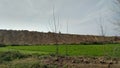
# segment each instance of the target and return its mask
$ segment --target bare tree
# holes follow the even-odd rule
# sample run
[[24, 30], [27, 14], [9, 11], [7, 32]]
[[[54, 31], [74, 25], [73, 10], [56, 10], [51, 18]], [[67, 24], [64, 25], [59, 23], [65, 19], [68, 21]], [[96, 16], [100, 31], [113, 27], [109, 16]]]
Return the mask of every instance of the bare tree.
[[[55, 43], [54, 43], [56, 47], [56, 49], [55, 53], [58, 57], [59, 53], [59, 42], [58, 44], [59, 40], [59, 36], [60, 38], [59, 34], [61, 34], [60, 29], [59, 17], [56, 17], [55, 12], [55, 6], [53, 4], [53, 16], [52, 14], [53, 18], [52, 20], [54, 21], [50, 22], [49, 23], [50, 31], [51, 29], [53, 33], [52, 33], [54, 40]], [[58, 19], [57, 20], [57, 18], [58, 18]]]
[[[66, 57], [68, 54], [68, 46], [67, 44], [65, 49], [66, 53]], [[68, 35], [68, 21], [67, 19], [66, 26], [67, 24], [67, 29], [66, 30]]]
[[113, 8], [114, 6], [113, 11], [115, 14], [116, 15], [113, 22], [114, 24], [115, 26], [116, 24], [117, 28], [115, 30], [119, 31], [117, 32], [120, 33], [120, 0], [114, 0], [113, 3], [114, 1]]
[[[105, 31], [104, 25], [101, 17], [100, 18], [100, 25], [99, 23], [100, 27], [100, 35], [103, 37], [105, 37], [106, 32]], [[104, 39], [103, 38], [103, 40], [104, 40]]]
[[104, 22], [104, 18], [102, 13], [100, 12], [99, 16], [99, 20], [100, 32], [101, 37], [102, 35], [103, 41], [102, 42], [106, 41], [105, 40], [105, 38], [104, 38], [106, 34]]
[[[113, 6], [113, 8], [114, 6], [113, 11], [115, 14], [116, 15], [113, 22], [112, 23], [117, 26], [115, 30], [117, 31], [120, 36], [120, 0], [113, 0], [113, 4], [114, 2]], [[114, 48], [113, 51], [113, 56], [116, 57], [120, 57], [118, 56], [119, 54], [120, 48], [119, 50], [120, 47], [118, 46]]]
[[[99, 15], [99, 21], [100, 33], [101, 36], [100, 43], [104, 44], [102, 45], [103, 49], [103, 53], [104, 51], [103, 55], [104, 57], [106, 52], [105, 49], [106, 51], [104, 43], [106, 42], [105, 39], [106, 31], [105, 31], [104, 18], [102, 12], [100, 12]], [[100, 9], [100, 11], [101, 11], [101, 10]]]

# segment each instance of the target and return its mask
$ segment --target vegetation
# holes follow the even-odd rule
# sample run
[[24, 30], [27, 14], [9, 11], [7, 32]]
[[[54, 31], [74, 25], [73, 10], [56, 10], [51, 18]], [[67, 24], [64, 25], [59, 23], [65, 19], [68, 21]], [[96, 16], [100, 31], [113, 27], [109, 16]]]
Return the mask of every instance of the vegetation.
[[19, 59], [27, 57], [27, 55], [24, 55], [17, 51], [12, 52], [10, 51], [6, 52], [0, 53], [0, 63], [4, 62], [5, 61], [11, 61], [15, 59]]
[[[112, 63], [116, 64], [119, 61], [116, 61], [116, 58], [120, 57], [120, 52], [119, 54], [120, 48], [120, 44], [107, 44], [91, 45], [85, 45], [81, 44], [81, 45], [60, 45], [59, 48], [59, 52], [60, 56], [55, 56], [56, 51], [56, 47], [53, 45], [39, 45], [41, 46], [36, 45], [32, 46], [12, 46], [0, 47], [0, 68], [61, 68], [62, 65], [62, 68], [68, 68], [72, 66], [74, 68], [75, 68], [80, 64], [90, 64], [88, 63], [94, 64], [92, 63], [97, 64], [97, 68], [101, 68], [102, 65], [100, 66], [99, 64], [103, 64], [103, 61], [107, 66], [107, 64]], [[66, 53], [65, 48], [67, 46], [68, 46], [68, 52], [69, 56], [66, 56]], [[111, 62], [108, 62], [112, 59], [110, 58], [115, 59]], [[119, 64], [117, 64], [118, 67], [115, 68], [119, 68], [119, 65]], [[85, 67], [82, 68], [88, 68], [89, 66]], [[102, 58], [101, 56], [105, 56], [105, 59], [104, 57]], [[76, 64], [75, 67], [74, 66], [73, 64]]]
[[[100, 44], [98, 45], [60, 45], [59, 48], [59, 54], [61, 55], [65, 55], [66, 53], [65, 49], [66, 47], [67, 46], [68, 46], [68, 55], [71, 56], [101, 56], [105, 55], [109, 56], [107, 55], [112, 56], [116, 56], [117, 53], [117, 56], [120, 56], [119, 51], [118, 53], [120, 46], [119, 46], [120, 44], [104, 44], [104, 47], [102, 43], [100, 46]], [[56, 51], [55, 52], [56, 48], [54, 45], [43, 45], [37, 46], [37, 45], [35, 46], [10, 46], [2, 47], [0, 48], [0, 52], [11, 51], [18, 51], [25, 54], [35, 54], [44, 55], [42, 54], [47, 55], [51, 55], [49, 54], [54, 55]]]

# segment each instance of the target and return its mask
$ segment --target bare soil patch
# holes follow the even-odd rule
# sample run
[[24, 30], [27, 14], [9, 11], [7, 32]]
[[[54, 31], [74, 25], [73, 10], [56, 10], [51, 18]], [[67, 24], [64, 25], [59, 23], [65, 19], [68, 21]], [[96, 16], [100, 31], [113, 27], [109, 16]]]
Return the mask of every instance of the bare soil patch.
[[94, 57], [90, 58], [86, 57], [46, 57], [48, 58], [41, 59], [41, 63], [48, 65], [56, 65], [57, 67], [58, 68], [120, 68], [120, 64], [119, 61], [120, 63], [119, 59], [115, 58], [110, 59], [102, 57], [98, 57], [100, 58], [96, 57], [98, 58]]

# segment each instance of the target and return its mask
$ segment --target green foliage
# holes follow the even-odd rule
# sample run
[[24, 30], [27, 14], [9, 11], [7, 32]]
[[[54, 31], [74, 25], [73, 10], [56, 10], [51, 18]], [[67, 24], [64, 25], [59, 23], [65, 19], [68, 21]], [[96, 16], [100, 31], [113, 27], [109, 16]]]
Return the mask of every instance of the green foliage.
[[0, 47], [6, 47], [6, 45], [0, 44]]
[[9, 52], [4, 52], [0, 53], [0, 60], [1, 62], [6, 61], [11, 61], [15, 59], [18, 59], [25, 58], [25, 55], [24, 55], [17, 51], [7, 51]]
[[[57, 65], [42, 64], [40, 61], [42, 59], [46, 59], [46, 55], [47, 57], [50, 56], [55, 57], [55, 46], [53, 45], [42, 45], [40, 46], [13, 46], [1, 47], [0, 50], [0, 68], [57, 68]], [[100, 45], [67, 45], [68, 47], [68, 52], [69, 56], [87, 56], [91, 57], [104, 56], [109, 58], [114, 57], [118, 57], [116, 58], [120, 57], [120, 44], [100, 44], [102, 45], [98, 44]], [[59, 54], [63, 56], [67, 55], [66, 54], [65, 48], [66, 50], [66, 45], [59, 45]], [[69, 66], [65, 65], [64, 64], [64, 68], [66, 68]], [[79, 61], [76, 61], [76, 63], [79, 63]], [[25, 58], [28, 57], [30, 58]], [[5, 52], [6, 51], [8, 52]], [[30, 54], [32, 55], [29, 55]], [[29, 57], [30, 56], [32, 57]], [[6, 63], [3, 63], [4, 62]]]
[[[84, 45], [80, 44], [82, 45], [67, 45], [68, 49], [68, 52], [69, 56], [101, 56], [108, 55], [109, 53], [110, 56], [113, 55], [113, 51], [116, 47], [120, 46], [120, 44], [103, 44], [99, 45], [101, 44], [97, 45]], [[4, 47], [0, 48], [0, 51], [7, 51], [11, 50], [14, 51], [18, 51], [25, 54], [33, 54], [44, 55], [48, 55], [55, 56], [55, 51], [56, 53], [55, 48], [57, 48], [53, 45], [43, 45], [37, 46], [39, 45], [35, 46], [12, 46]], [[66, 50], [66, 45], [59, 45], [59, 54], [62, 55], [66, 55], [66, 51], [65, 48]]]
[[83, 45], [101, 45], [105, 43], [103, 42], [83, 42], [79, 44]]
[[116, 47], [113, 49], [113, 57], [120, 57], [120, 46]]

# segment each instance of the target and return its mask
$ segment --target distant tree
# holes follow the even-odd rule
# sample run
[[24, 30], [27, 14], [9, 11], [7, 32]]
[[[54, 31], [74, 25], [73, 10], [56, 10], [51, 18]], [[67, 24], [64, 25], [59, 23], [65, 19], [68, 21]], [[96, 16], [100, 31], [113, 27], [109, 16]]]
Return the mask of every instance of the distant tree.
[[[106, 42], [105, 39], [106, 31], [105, 31], [104, 18], [102, 12], [100, 12], [99, 17], [99, 22], [100, 32], [101, 38], [99, 42], [103, 44], [103, 47], [104, 57], [106, 52], [105, 50], [105, 46], [104, 43]], [[100, 11], [101, 11], [101, 10], [100, 9]]]
[[[61, 25], [59, 21], [59, 16], [58, 18], [55, 14], [55, 6], [53, 6], [53, 21], [51, 22], [49, 22], [49, 26], [51, 26], [50, 29], [51, 31], [52, 29], [54, 41], [56, 46], [56, 53], [54, 54], [59, 55], [59, 41], [60, 43], [59, 39], [63, 39], [63, 37], [61, 37], [61, 33], [60, 28], [61, 30]], [[66, 54], [67, 56], [68, 54], [68, 48], [67, 44], [65, 48]], [[67, 34], [68, 32], [68, 20], [67, 22]], [[67, 42], [67, 41], [66, 40], [66, 42]]]
[[[66, 45], [65, 50], [66, 52], [66, 56], [68, 56], [68, 46]], [[68, 35], [68, 21], [67, 19], [66, 26], [67, 24], [67, 29], [66, 30]], [[68, 39], [67, 38], [67, 40], [68, 40]]]
[[99, 24], [100, 30], [100, 34], [103, 38], [103, 43], [105, 40], [105, 38], [104, 38], [106, 34], [104, 22], [104, 19], [102, 18], [104, 18], [102, 13], [100, 11], [99, 18]]
[[[114, 12], [116, 16], [114, 17], [114, 21], [112, 23], [117, 26], [115, 30], [117, 31], [120, 36], [120, 0], [113, 0], [113, 4], [114, 2], [113, 7], [113, 12]], [[118, 46], [114, 48], [113, 51], [113, 55], [114, 57], [118, 57], [120, 49], [120, 47]]]
[[60, 38], [59, 34], [61, 34], [60, 29], [59, 17], [58, 16], [58, 20], [55, 14], [55, 6], [53, 6], [53, 19], [52, 23], [50, 22], [49, 21], [49, 26], [51, 26], [50, 29], [52, 30], [53, 34], [54, 41], [56, 46], [56, 53], [54, 54], [59, 55], [59, 44], [58, 46], [59, 42], [58, 44], [59, 40], [59, 36]]
[[117, 31], [120, 35], [120, 0], [113, 0], [114, 3], [113, 8], [114, 6], [113, 11], [115, 14], [116, 15], [114, 19], [115, 19], [113, 22], [115, 26], [116, 24], [117, 28], [114, 30], [118, 30]]
[[103, 37], [105, 37], [106, 33], [104, 26], [102, 19], [100, 19], [100, 25], [99, 23], [100, 27], [100, 35]]

